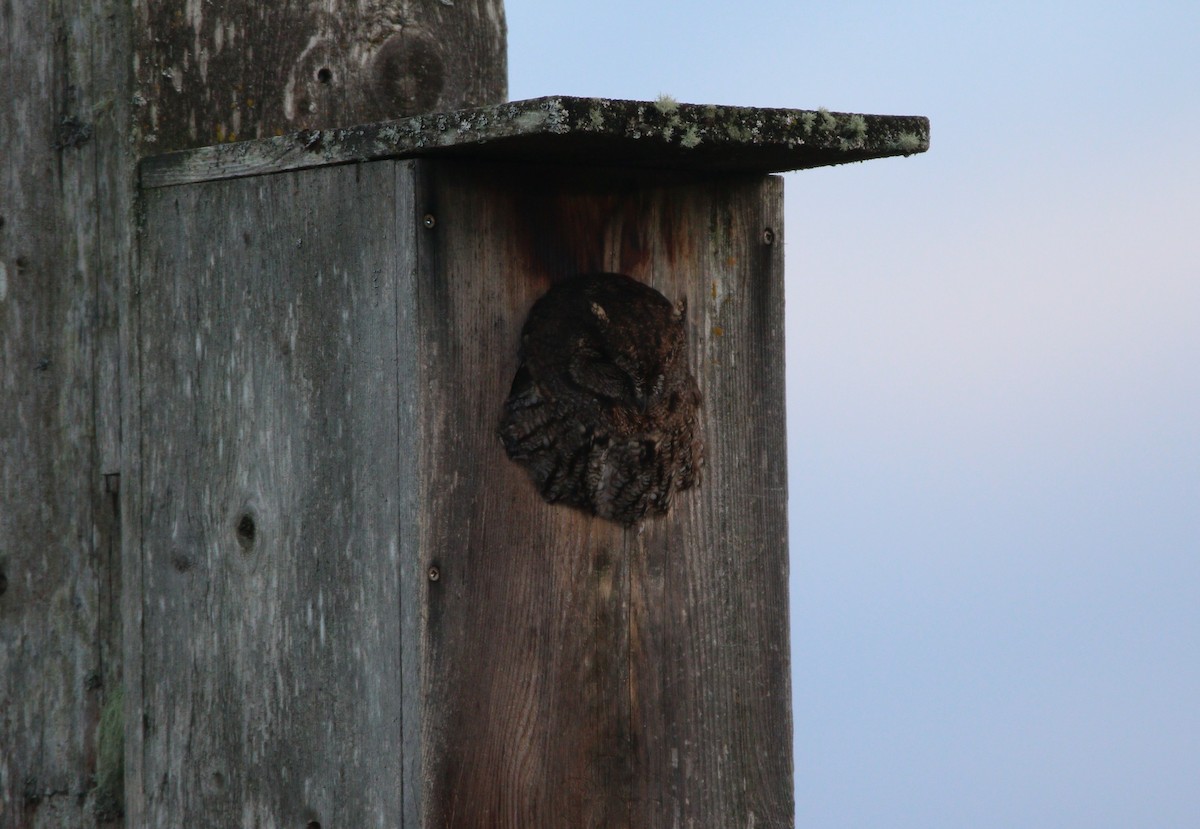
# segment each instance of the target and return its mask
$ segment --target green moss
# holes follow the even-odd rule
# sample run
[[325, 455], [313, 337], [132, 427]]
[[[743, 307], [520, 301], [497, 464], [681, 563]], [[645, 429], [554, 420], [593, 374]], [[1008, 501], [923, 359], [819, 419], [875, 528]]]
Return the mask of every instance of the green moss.
[[96, 817], [101, 820], [113, 820], [121, 816], [124, 810], [124, 732], [123, 691], [119, 686], [107, 699], [101, 713], [96, 735], [97, 751], [97, 765], [93, 803]]
[[811, 135], [817, 118], [817, 113], [807, 111], [800, 114], [800, 119], [802, 127], [806, 135]]
[[663, 115], [668, 115], [677, 112], [679, 106], [678, 102], [672, 97], [666, 94], [660, 94], [654, 103], [654, 107]]
[[687, 127], [683, 136], [680, 141], [681, 146], [688, 148], [693, 148], [700, 144], [702, 140], [697, 126], [693, 124]]
[[600, 107], [593, 107], [589, 112], [589, 120], [592, 127], [597, 130], [602, 128], [604, 124], [604, 114]]
[[820, 120], [820, 130], [827, 132], [832, 132], [836, 131], [838, 124], [836, 117], [825, 108], [823, 107], [818, 109], [818, 116]]

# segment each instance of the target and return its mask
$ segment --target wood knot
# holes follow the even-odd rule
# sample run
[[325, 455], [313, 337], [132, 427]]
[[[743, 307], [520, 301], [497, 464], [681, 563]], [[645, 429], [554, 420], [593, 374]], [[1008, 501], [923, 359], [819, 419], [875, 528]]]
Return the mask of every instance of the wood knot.
[[380, 117], [391, 118], [437, 111], [445, 84], [446, 67], [439, 41], [424, 29], [416, 26], [406, 26], [403, 30], [387, 39], [380, 48], [373, 61], [373, 84]]
[[255, 517], [252, 511], [245, 511], [240, 516], [235, 527], [235, 535], [239, 545], [243, 551], [248, 553], [253, 549], [258, 533]]

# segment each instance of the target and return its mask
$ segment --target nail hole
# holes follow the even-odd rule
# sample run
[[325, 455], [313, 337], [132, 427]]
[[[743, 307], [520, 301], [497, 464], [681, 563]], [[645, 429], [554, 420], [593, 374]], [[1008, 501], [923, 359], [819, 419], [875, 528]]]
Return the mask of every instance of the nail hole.
[[318, 70], [317, 75], [318, 81], [324, 84], [328, 84], [332, 81], [333, 75], [332, 71], [327, 67], [323, 67]]
[[236, 528], [236, 535], [239, 543], [245, 551], [249, 551], [256, 539], [256, 524], [253, 515], [249, 513], [244, 513], [238, 521]]
[[440, 570], [438, 566], [434, 565], [429, 568], [428, 572], [428, 576], [429, 580], [435, 582], [440, 579]]

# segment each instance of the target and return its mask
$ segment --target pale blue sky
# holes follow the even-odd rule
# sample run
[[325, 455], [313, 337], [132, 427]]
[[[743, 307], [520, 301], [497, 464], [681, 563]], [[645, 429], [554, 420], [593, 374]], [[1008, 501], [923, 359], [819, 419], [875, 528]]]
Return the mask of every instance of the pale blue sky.
[[787, 175], [787, 336], [797, 825], [819, 829], [1200, 828], [1200, 156], [1200, 2], [744, 3], [507, 0], [511, 96], [565, 94], [814, 108], [931, 117], [933, 149], [926, 155]]

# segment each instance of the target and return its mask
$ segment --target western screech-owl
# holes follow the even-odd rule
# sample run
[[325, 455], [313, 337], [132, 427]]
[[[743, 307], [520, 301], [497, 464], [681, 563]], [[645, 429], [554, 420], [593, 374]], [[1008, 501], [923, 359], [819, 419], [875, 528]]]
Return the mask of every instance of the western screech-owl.
[[697, 419], [702, 396], [687, 364], [685, 300], [674, 306], [658, 291], [625, 275], [604, 273], [573, 277], [558, 282], [534, 304], [522, 331], [519, 365], [504, 410], [499, 434], [510, 458], [525, 465], [546, 501], [568, 504], [628, 526], [648, 515], [667, 512], [674, 492], [698, 484], [704, 454]]

